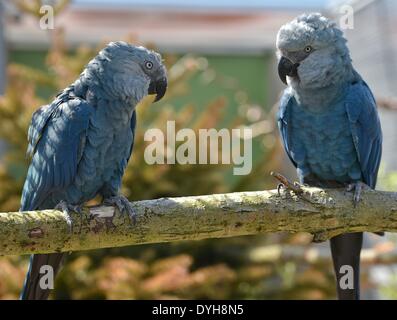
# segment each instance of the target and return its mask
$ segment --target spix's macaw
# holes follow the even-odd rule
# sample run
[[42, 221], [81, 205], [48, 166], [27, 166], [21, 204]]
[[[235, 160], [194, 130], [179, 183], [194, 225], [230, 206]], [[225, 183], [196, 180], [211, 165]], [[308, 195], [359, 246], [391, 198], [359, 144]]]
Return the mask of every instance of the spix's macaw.
[[[164, 96], [167, 86], [166, 70], [158, 53], [122, 42], [112, 42], [90, 61], [78, 79], [55, 98], [51, 104], [41, 107], [33, 115], [28, 134], [28, 154], [32, 157], [23, 190], [20, 210], [24, 211], [41, 209], [60, 208], [67, 214], [69, 209], [78, 210], [78, 207], [99, 194], [103, 197], [105, 203], [114, 204], [132, 216], [134, 212], [127, 199], [119, 193], [122, 177], [132, 152], [136, 119], [135, 107], [142, 98], [148, 94], [157, 94], [155, 102]], [[21, 297], [23, 299], [47, 299], [50, 290], [40, 288], [40, 268], [44, 265], [50, 265], [56, 274], [64, 257], [64, 253], [32, 255], [29, 269]]]
[[[280, 28], [277, 38], [277, 45], [279, 60], [278, 70], [281, 80], [288, 85], [281, 99], [278, 118], [278, 123], [285, 150], [296, 168], [301, 183], [326, 188], [347, 186], [350, 191], [354, 190], [354, 203], [359, 202], [361, 189], [366, 185], [374, 190], [376, 184], [382, 149], [382, 133], [375, 100], [369, 87], [353, 67], [346, 41], [341, 30], [332, 22], [320, 14], [315, 13], [300, 16]], [[359, 273], [360, 253], [362, 245], [363, 233], [342, 234], [331, 239], [331, 249], [337, 281], [337, 291], [339, 299], [359, 299]], [[354, 282], [353, 288], [340, 287], [340, 280], [345, 271], [340, 269], [344, 264], [353, 268]]]

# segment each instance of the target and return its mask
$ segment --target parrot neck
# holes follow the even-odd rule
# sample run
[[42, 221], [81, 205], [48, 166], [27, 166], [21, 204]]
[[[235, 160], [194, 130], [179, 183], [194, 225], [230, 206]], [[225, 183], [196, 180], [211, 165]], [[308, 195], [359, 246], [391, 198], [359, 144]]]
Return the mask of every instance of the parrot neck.
[[128, 110], [132, 112], [137, 104], [140, 102], [147, 93], [149, 83], [147, 80], [147, 83], [140, 78], [135, 79], [131, 77], [123, 82], [122, 79], [116, 81], [110, 76], [106, 76], [106, 74], [98, 74], [95, 69], [87, 67], [73, 85], [78, 96], [79, 96], [88, 101], [96, 102], [99, 100], [106, 100], [115, 104], [119, 110]]
[[109, 96], [103, 88], [97, 83], [87, 83], [80, 78], [64, 91], [68, 93], [83, 99], [93, 106], [95, 106], [96, 114], [100, 117], [107, 120], [107, 123], [115, 128], [122, 129], [130, 126], [132, 115], [138, 102], [134, 99], [127, 97], [122, 99]]
[[297, 102], [302, 106], [312, 112], [320, 112], [325, 111], [337, 101], [343, 97], [349, 84], [355, 80], [357, 76], [350, 62], [343, 66], [343, 72], [338, 73], [337, 79], [333, 78], [329, 85], [316, 87], [303, 87], [298, 81], [291, 86], [292, 92]]
[[112, 113], [124, 112], [131, 113], [135, 110], [136, 105], [138, 104], [141, 99], [132, 95], [119, 95], [115, 94], [115, 90], [112, 90], [112, 88], [102, 84], [98, 81], [88, 81], [84, 78], [80, 77], [73, 85], [75, 94], [93, 105], [98, 105], [99, 100], [103, 101], [107, 101]]
[[320, 113], [326, 111], [339, 99], [344, 96], [345, 91], [347, 87], [347, 82], [342, 84], [337, 84], [326, 87], [314, 89], [315, 88], [305, 89], [301, 88], [292, 90], [296, 100], [301, 106], [311, 112]]
[[299, 77], [291, 78], [289, 84], [296, 100], [300, 105], [312, 112], [320, 112], [325, 111], [337, 101], [344, 93], [349, 84], [353, 82], [356, 77], [356, 74], [352, 65], [351, 59], [347, 51], [343, 55], [339, 55], [334, 59], [323, 60], [328, 62], [322, 69], [320, 64], [314, 64], [310, 67], [301, 65], [298, 71]]

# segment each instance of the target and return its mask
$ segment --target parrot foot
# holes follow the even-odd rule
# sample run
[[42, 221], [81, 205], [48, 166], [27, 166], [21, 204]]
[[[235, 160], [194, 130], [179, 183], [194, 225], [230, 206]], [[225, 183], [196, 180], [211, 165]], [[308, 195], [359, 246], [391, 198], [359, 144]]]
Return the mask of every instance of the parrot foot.
[[81, 206], [76, 205], [72, 205], [68, 203], [64, 200], [62, 200], [55, 206], [55, 210], [59, 210], [63, 212], [66, 218], [66, 221], [68, 225], [69, 231], [71, 234], [73, 231], [73, 223], [70, 214], [71, 210], [73, 212], [77, 212], [82, 218], [82, 210]]
[[271, 172], [270, 174], [276, 179], [280, 182], [277, 187], [278, 194], [279, 196], [281, 195], [280, 192], [281, 189], [294, 191], [293, 192], [297, 195], [300, 195], [304, 193], [304, 191], [302, 187], [302, 185], [297, 182], [290, 182], [287, 178], [280, 174], [275, 172]]
[[115, 205], [118, 209], [120, 213], [122, 213], [126, 212], [128, 215], [133, 225], [135, 225], [136, 221], [136, 212], [134, 208], [126, 197], [122, 195], [116, 195], [118, 196], [114, 196], [104, 199], [103, 203], [107, 205]]
[[360, 181], [359, 181], [352, 183], [348, 184], [347, 188], [346, 189], [347, 192], [351, 192], [354, 190], [353, 202], [353, 206], [356, 207], [360, 201], [361, 199], [361, 194], [362, 190], [370, 190], [371, 188], [367, 185], [364, 183]]
[[313, 202], [310, 196], [305, 195], [306, 192], [303, 187], [308, 185], [304, 184], [301, 184], [297, 182], [292, 182], [290, 181], [285, 177], [279, 173], [273, 172], [269, 173], [276, 179], [280, 182], [277, 187], [277, 191], [279, 196], [281, 196], [280, 190], [283, 189], [286, 191], [289, 190], [293, 192], [297, 197], [303, 200], [313, 204], [316, 204], [316, 202]]

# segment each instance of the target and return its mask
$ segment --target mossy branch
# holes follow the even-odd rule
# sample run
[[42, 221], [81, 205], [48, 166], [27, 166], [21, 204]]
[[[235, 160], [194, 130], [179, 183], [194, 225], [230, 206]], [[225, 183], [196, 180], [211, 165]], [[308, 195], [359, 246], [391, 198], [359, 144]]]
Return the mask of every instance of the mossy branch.
[[283, 191], [280, 196], [276, 190], [171, 198], [132, 202], [137, 214], [136, 223], [132, 225], [128, 216], [119, 213], [116, 208], [103, 206], [84, 208], [82, 216], [72, 212], [73, 230], [69, 231], [65, 215], [61, 211], [53, 210], [0, 213], [0, 255], [19, 255], [23, 254], [61, 252], [96, 249], [140, 244], [227, 237], [279, 232], [308, 232], [314, 234], [314, 241], [324, 241], [340, 233], [365, 231], [374, 232], [386, 231], [393, 232], [397, 231], [397, 193], [383, 192], [368, 190], [363, 192], [361, 201], [354, 209], [351, 193], [341, 190], [310, 188], [302, 187], [303, 193], [297, 195], [291, 191]]

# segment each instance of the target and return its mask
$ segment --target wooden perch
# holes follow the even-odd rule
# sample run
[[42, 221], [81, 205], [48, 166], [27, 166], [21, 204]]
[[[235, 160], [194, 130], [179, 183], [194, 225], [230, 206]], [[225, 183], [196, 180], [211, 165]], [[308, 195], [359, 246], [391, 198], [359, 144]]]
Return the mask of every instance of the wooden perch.
[[137, 214], [136, 224], [132, 225], [128, 217], [120, 213], [112, 207], [97, 207], [85, 208], [82, 215], [72, 212], [73, 228], [72, 233], [68, 228], [66, 217], [61, 211], [53, 210], [22, 212], [0, 213], [0, 255], [17, 255], [35, 253], [46, 253], [85, 250], [150, 243], [217, 238], [277, 232], [281, 231], [294, 232], [308, 232], [314, 234], [314, 241], [324, 241], [340, 233], [366, 231], [375, 232], [384, 231], [397, 232], [397, 193], [370, 191], [363, 191], [362, 200], [356, 208], [353, 207], [352, 194], [343, 190], [327, 190], [303, 187], [301, 193], [297, 195], [293, 191], [285, 190], [279, 195], [277, 190], [223, 194], [189, 197], [169, 198], [132, 202]]

